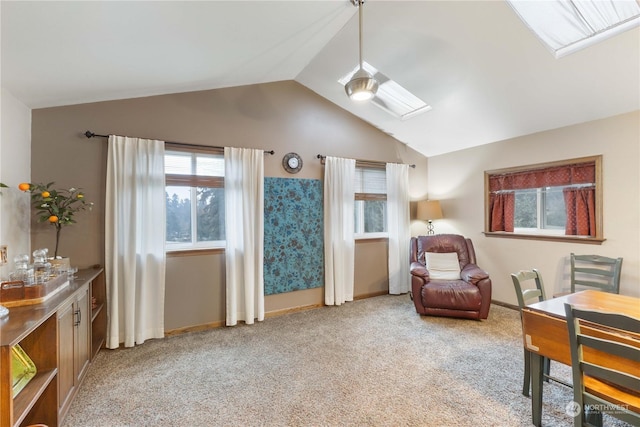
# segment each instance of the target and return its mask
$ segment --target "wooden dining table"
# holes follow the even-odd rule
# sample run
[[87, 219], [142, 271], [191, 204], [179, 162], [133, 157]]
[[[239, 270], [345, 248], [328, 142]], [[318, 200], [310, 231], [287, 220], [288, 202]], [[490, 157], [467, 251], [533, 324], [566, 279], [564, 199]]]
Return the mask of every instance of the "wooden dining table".
[[[533, 425], [540, 427], [542, 415], [543, 369], [543, 357], [571, 366], [571, 358], [564, 303], [568, 303], [582, 309], [606, 311], [640, 318], [640, 298], [591, 290], [585, 290], [532, 304], [522, 309], [522, 321], [524, 346], [530, 352], [531, 362], [530, 368], [532, 391], [531, 395], [532, 405], [532, 419]], [[619, 341], [619, 335], [610, 331], [598, 331], [611, 339]], [[623, 370], [636, 369], [640, 373], [640, 360], [636, 367], [625, 366]], [[640, 339], [640, 334], [633, 334], [634, 339]]]

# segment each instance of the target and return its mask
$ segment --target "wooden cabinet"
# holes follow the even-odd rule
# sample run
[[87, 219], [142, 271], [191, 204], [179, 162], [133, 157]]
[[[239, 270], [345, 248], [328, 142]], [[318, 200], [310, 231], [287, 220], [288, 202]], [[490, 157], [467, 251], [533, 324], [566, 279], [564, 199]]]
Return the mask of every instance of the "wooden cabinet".
[[[52, 427], [59, 426], [93, 358], [103, 344], [106, 333], [106, 293], [103, 269], [86, 269], [78, 272], [78, 277], [66, 288], [44, 303], [10, 308], [8, 317], [0, 319], [0, 427], [11, 427], [42, 423]], [[12, 347], [19, 344], [36, 365], [37, 373], [16, 396], [13, 395], [11, 366], [12, 362]], [[96, 298], [96, 305], [92, 306], [92, 298]]]
[[58, 398], [60, 419], [64, 418], [73, 397], [76, 393], [89, 365], [91, 351], [90, 342], [90, 325], [89, 285], [84, 285], [76, 294], [60, 307], [57, 312], [58, 328], [58, 386], [59, 394]]

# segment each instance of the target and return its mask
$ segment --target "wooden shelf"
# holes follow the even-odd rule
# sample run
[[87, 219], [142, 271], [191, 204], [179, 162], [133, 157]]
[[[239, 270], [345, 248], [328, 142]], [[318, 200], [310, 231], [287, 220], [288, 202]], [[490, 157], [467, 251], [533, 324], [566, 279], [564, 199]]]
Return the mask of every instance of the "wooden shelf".
[[102, 310], [104, 306], [104, 304], [99, 304], [97, 307], [92, 309], [92, 316], [91, 321], [93, 322], [100, 313]]
[[15, 425], [20, 425], [25, 418], [36, 403], [45, 392], [47, 388], [56, 377], [57, 369], [53, 369], [42, 372], [38, 372], [18, 395], [14, 399], [13, 405], [14, 413], [14, 421]]
[[91, 328], [91, 359], [92, 361], [99, 351], [104, 346], [106, 339], [107, 319], [106, 296], [106, 289], [105, 274], [103, 270], [100, 270], [98, 274], [92, 279], [90, 287], [90, 296], [92, 301], [95, 299], [97, 305], [96, 308], [92, 309]]
[[101, 348], [105, 345], [106, 327], [106, 321], [107, 315], [106, 308], [106, 304], [99, 304], [96, 308], [92, 310], [92, 318], [91, 320], [92, 324], [91, 360], [93, 360]]

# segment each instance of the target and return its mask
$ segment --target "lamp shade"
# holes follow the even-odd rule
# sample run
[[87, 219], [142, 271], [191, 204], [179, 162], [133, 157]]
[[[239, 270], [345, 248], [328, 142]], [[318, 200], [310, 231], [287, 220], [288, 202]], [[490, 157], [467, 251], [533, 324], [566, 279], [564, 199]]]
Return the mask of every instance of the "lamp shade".
[[417, 203], [417, 209], [416, 218], [420, 220], [430, 221], [431, 220], [442, 219], [443, 217], [442, 209], [438, 200], [424, 200]]

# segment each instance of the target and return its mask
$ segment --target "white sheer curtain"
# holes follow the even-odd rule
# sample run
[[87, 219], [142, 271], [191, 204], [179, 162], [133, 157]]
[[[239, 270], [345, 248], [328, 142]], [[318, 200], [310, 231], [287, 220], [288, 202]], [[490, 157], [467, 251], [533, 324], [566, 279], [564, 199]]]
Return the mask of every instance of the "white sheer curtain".
[[147, 339], [164, 338], [165, 244], [165, 199], [164, 142], [110, 135], [109, 139], [107, 168], [105, 222], [105, 255], [108, 308], [109, 312], [106, 346], [114, 350], [123, 342], [126, 348], [143, 343]]
[[355, 169], [355, 160], [327, 156], [325, 160], [324, 175], [324, 244], [325, 266], [325, 305], [340, 305], [345, 302], [353, 300], [354, 288], [354, 266], [355, 260], [354, 253], [355, 249], [354, 230], [354, 203], [355, 191], [354, 187]]
[[388, 259], [389, 281], [389, 294], [400, 294], [410, 292], [409, 253], [410, 230], [408, 165], [402, 164], [387, 163], [386, 168], [387, 198]]
[[260, 150], [226, 147], [224, 152], [225, 162], [225, 196], [226, 270], [226, 326], [236, 325], [238, 321], [243, 321], [247, 324], [253, 324], [255, 319], [259, 321], [264, 320], [264, 276], [263, 272], [264, 212], [264, 151]]

